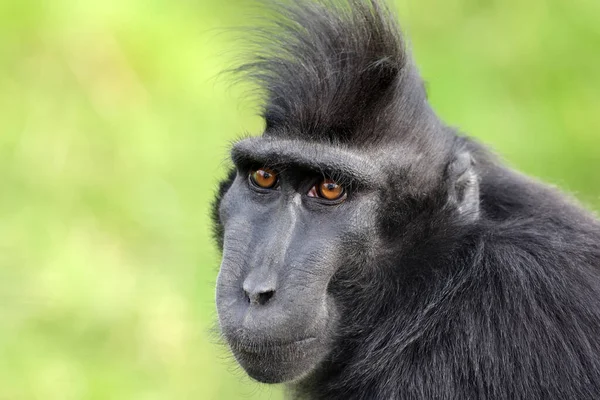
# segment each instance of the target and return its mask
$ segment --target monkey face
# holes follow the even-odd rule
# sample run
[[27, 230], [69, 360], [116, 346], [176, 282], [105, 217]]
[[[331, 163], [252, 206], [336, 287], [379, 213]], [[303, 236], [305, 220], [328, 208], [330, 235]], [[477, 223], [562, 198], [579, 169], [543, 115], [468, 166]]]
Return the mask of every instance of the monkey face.
[[[418, 167], [419, 155], [398, 149], [354, 149], [337, 145], [275, 138], [265, 136], [239, 141], [231, 152], [238, 173], [221, 199], [218, 219], [223, 231], [223, 258], [217, 284], [217, 307], [221, 329], [237, 360], [250, 376], [262, 382], [274, 383], [294, 381], [306, 377], [326, 360], [340, 330], [362, 330], [365, 326], [352, 327], [352, 315], [364, 312], [364, 305], [354, 303], [353, 293], [360, 293], [374, 277], [383, 281], [380, 266], [387, 263], [393, 272], [403, 269], [402, 252], [434, 230], [430, 225], [457, 218], [467, 221], [477, 215], [477, 179], [470, 179], [472, 165], [470, 157], [457, 157], [447, 166], [430, 164]], [[448, 183], [440, 188], [422, 179], [426, 169], [433, 182], [445, 175]], [[389, 241], [395, 243], [394, 265], [389, 265]], [[423, 204], [437, 211], [423, 212]], [[400, 172], [389, 175], [389, 169]]]
[[[221, 329], [237, 360], [250, 376], [261, 382], [275, 383], [295, 380], [304, 377], [316, 368], [327, 356], [339, 316], [336, 300], [330, 289], [332, 278], [340, 270], [353, 268], [362, 263], [369, 252], [363, 250], [373, 245], [375, 191], [347, 177], [333, 174], [334, 178], [321, 173], [332, 166], [321, 165], [322, 169], [311, 168], [305, 163], [300, 163], [288, 154], [274, 166], [264, 167], [259, 153], [237, 160], [238, 174], [222, 200], [219, 212], [224, 231], [223, 258], [217, 284], [217, 306]], [[263, 144], [258, 143], [259, 150], [264, 150]]]

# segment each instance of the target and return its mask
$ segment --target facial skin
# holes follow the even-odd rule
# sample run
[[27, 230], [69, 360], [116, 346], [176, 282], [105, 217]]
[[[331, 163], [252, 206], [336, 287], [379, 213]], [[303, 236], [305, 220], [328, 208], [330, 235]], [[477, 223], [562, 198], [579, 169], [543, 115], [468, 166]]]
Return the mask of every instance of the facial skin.
[[[252, 378], [265, 383], [275, 383], [299, 379], [311, 372], [327, 355], [338, 318], [336, 303], [328, 288], [334, 274], [348, 263], [360, 262], [356, 257], [348, 261], [353, 244], [359, 240], [365, 246], [376, 227], [372, 212], [377, 193], [372, 186], [375, 180], [360, 182], [352, 173], [359, 175], [358, 169], [369, 165], [330, 150], [327, 146], [316, 146], [312, 154], [320, 157], [306, 158], [302, 148], [292, 154], [277, 153], [280, 157], [275, 164], [269, 164], [269, 158], [273, 161], [273, 143], [265, 139], [239, 143], [234, 150], [237, 169], [237, 175], [221, 202], [219, 213], [224, 229], [223, 258], [217, 284], [217, 306], [221, 328], [237, 360]], [[322, 164], [323, 160], [335, 161], [334, 165]], [[367, 177], [374, 172], [366, 170], [361, 176]], [[276, 183], [269, 187], [273, 181], [276, 174]]]

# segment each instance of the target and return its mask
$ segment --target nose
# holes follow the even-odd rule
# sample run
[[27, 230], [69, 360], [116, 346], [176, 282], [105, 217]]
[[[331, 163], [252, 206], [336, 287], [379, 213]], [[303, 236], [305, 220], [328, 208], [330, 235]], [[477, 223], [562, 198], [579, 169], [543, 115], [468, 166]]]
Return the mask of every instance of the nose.
[[262, 306], [268, 303], [273, 297], [275, 293], [275, 286], [272, 282], [266, 281], [256, 281], [249, 276], [243, 283], [243, 289], [246, 299], [250, 304], [254, 305], [258, 305]]

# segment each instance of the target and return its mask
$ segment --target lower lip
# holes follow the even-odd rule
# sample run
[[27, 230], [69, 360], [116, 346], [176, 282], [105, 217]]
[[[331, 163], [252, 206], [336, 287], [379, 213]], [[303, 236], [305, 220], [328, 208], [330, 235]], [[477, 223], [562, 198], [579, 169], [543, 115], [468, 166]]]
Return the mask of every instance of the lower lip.
[[317, 340], [314, 336], [309, 338], [303, 339], [297, 341], [285, 343], [272, 342], [254, 343], [250, 344], [241, 342], [233, 342], [232, 345], [234, 348], [244, 352], [254, 354], [258, 354], [263, 353], [265, 349], [278, 350], [284, 350], [294, 348], [302, 348], [308, 346]]

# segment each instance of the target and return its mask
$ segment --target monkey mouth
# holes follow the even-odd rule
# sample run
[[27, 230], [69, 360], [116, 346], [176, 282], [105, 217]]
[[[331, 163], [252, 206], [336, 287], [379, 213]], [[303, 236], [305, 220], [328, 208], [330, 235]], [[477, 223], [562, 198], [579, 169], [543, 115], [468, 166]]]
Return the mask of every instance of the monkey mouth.
[[314, 368], [324, 356], [324, 352], [317, 337], [307, 337], [298, 340], [282, 341], [255, 341], [243, 340], [239, 341], [228, 339], [229, 345], [236, 359], [250, 377], [262, 383], [276, 383], [291, 382], [304, 376]]
[[316, 337], [312, 336], [296, 340], [284, 341], [277, 341], [273, 340], [265, 341], [254, 341], [242, 339], [228, 339], [229, 344], [232, 349], [239, 352], [257, 355], [269, 354], [269, 353], [301, 350], [309, 347], [317, 341]]

